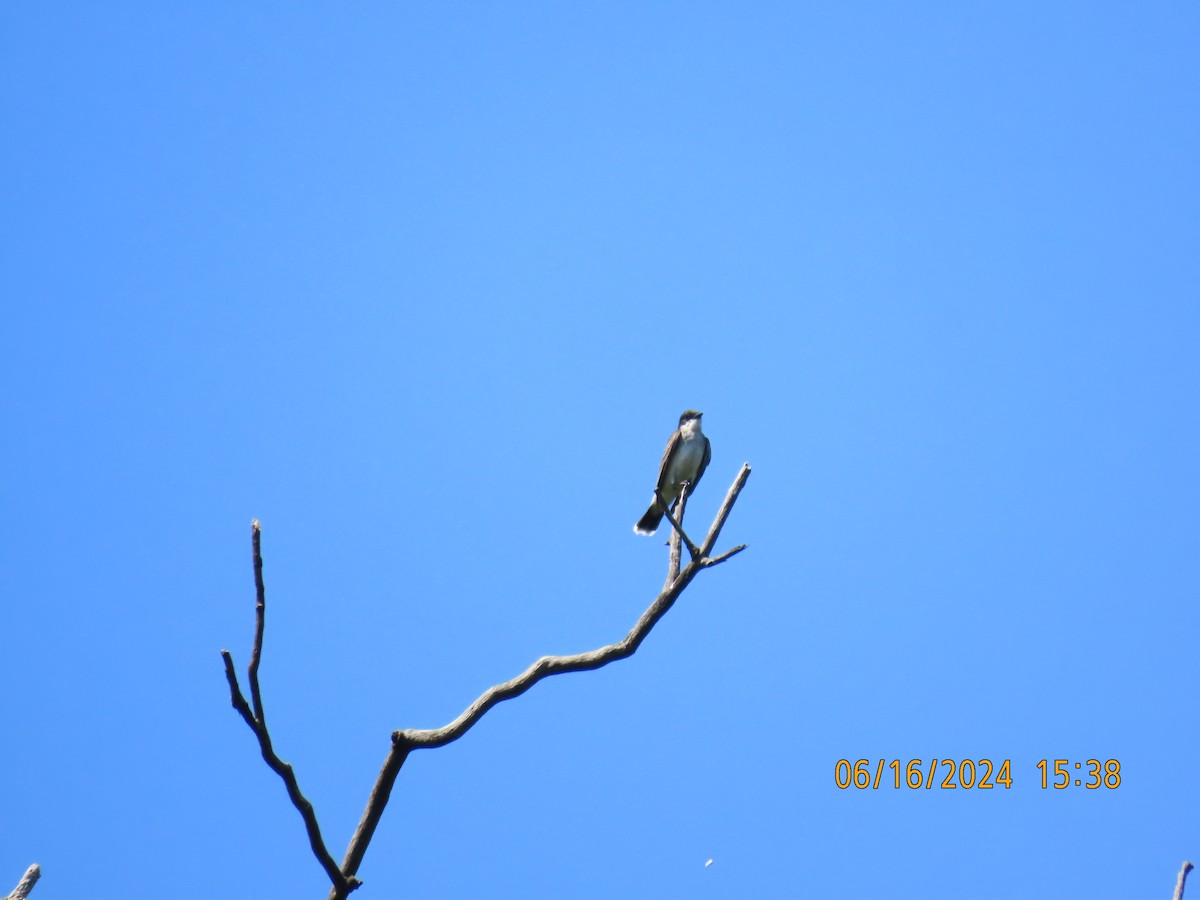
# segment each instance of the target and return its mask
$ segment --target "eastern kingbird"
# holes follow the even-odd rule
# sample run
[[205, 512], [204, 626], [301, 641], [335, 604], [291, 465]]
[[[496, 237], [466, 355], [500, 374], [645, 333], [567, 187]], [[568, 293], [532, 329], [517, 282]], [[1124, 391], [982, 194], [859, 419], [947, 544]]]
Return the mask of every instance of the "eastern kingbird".
[[[663, 500], [673, 508], [685, 482], [693, 489], [702, 476], [711, 458], [710, 442], [701, 430], [702, 413], [687, 409], [680, 417], [678, 429], [670, 437], [660, 464], [657, 485], [657, 489]], [[657, 498], [633, 528], [636, 533], [649, 535], [656, 531], [664, 515], [664, 511]]]

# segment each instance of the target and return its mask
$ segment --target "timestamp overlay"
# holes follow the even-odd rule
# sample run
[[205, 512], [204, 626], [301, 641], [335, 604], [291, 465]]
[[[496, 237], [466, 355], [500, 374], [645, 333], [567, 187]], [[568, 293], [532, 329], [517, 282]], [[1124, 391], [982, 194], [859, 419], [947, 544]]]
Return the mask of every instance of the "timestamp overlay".
[[1004, 790], [1031, 785], [1043, 790], [1085, 789], [1090, 790], [1116, 790], [1122, 783], [1121, 762], [1115, 759], [1042, 759], [1031, 765], [1015, 765], [1009, 758], [951, 759], [929, 758], [897, 759], [864, 759], [838, 759], [834, 766], [834, 784], [842, 790], [879, 790], [884, 789], [935, 790]]

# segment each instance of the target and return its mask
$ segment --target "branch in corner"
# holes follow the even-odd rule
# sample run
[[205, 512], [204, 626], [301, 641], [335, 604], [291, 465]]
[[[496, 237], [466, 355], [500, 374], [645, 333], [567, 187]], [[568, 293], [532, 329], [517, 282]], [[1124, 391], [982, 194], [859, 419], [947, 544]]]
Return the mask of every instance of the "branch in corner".
[[1186, 882], [1189, 873], [1194, 867], [1190, 861], [1184, 860], [1177, 878], [1177, 882], [1172, 900], [1183, 900]]
[[10, 892], [4, 900], [25, 900], [41, 876], [40, 866], [36, 863], [29, 866], [24, 874], [12, 892]]

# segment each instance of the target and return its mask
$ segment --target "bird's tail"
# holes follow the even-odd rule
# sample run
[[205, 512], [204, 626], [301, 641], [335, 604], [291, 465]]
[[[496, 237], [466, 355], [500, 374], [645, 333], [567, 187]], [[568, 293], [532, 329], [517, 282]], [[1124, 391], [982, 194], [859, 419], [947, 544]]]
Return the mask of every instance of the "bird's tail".
[[640, 534], [651, 535], [656, 531], [660, 524], [664, 514], [662, 509], [656, 499], [651, 504], [648, 510], [634, 526], [634, 531]]

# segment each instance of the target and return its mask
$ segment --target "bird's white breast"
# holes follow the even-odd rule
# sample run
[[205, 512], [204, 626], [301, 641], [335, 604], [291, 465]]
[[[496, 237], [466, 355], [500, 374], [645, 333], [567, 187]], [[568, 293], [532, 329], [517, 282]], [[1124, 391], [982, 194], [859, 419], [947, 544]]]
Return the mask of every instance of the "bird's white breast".
[[690, 429], [685, 427], [681, 433], [680, 445], [676, 450], [670, 463], [668, 471], [668, 481], [672, 484], [677, 485], [685, 481], [694, 482], [696, 473], [703, 459], [705, 448], [705, 439], [698, 428]]

